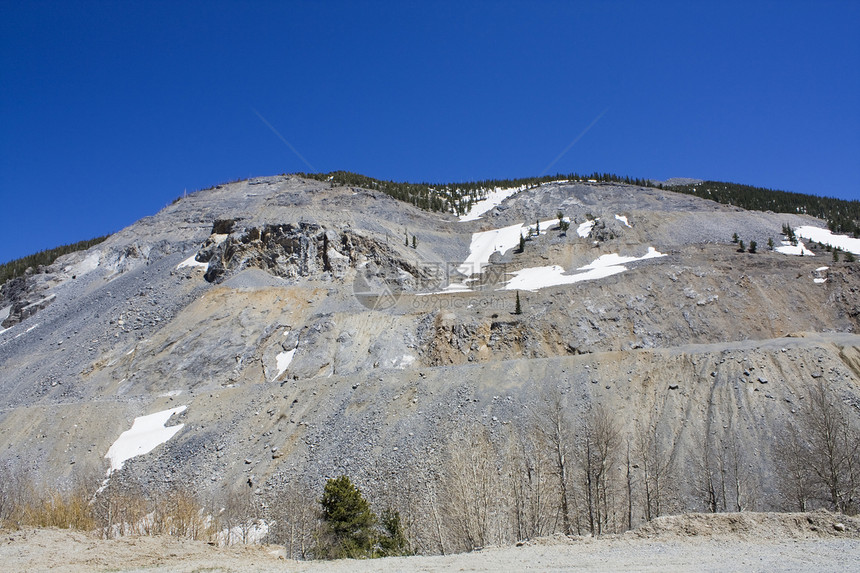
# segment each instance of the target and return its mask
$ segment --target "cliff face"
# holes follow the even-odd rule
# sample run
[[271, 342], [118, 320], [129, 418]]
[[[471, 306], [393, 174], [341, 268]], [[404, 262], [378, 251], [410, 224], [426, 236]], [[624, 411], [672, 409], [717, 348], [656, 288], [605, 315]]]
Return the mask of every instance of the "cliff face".
[[[743, 445], [744, 461], [760, 491], [774, 483], [775, 438], [798, 417], [813, 385], [820, 381], [857, 416], [860, 398], [859, 273], [854, 264], [832, 262], [822, 249], [817, 256], [791, 257], [759, 247], [759, 254], [740, 253], [728, 242], [734, 232], [763, 246], [770, 237], [779, 245], [782, 225], [824, 225], [809, 217], [744, 211], [670, 192], [619, 185], [579, 183], [548, 184], [516, 194], [478, 221], [458, 222], [453, 216], [424, 212], [380, 194], [285, 176], [237, 183], [198, 192], [129, 227], [91, 250], [64, 257], [45, 270], [3, 287], [6, 329], [0, 335], [0, 463], [26, 469], [48, 483], [85, 471], [106, 473], [108, 449], [139, 417], [183, 406], [166, 424], [185, 426], [166, 442], [130, 459], [110, 479], [136, 479], [154, 488], [177, 482], [211, 494], [249, 487], [263, 491], [296, 476], [313, 485], [337, 473], [348, 473], [372, 491], [392, 475], [432, 475], [451, 436], [469, 434], [479, 425], [497, 444], [528, 428], [536, 408], [553, 392], [560, 392], [573, 420], [597, 403], [616, 413], [622, 429], [632, 433], [647, 416], [661, 421], [660, 439], [683, 471], [694, 472], [690, 461], [707, 436], [729, 436]], [[517, 233], [485, 233], [547, 220], [519, 253]], [[519, 291], [523, 314], [515, 314], [514, 277], [531, 280]], [[551, 222], [559, 210], [572, 221], [566, 233]], [[474, 276], [462, 266], [478, 260]]]

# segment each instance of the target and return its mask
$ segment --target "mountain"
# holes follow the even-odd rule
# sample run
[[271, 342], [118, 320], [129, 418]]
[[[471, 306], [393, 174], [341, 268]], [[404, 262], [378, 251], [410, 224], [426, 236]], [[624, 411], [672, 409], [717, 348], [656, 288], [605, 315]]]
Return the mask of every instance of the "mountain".
[[[860, 253], [860, 240], [830, 234], [824, 221], [808, 215], [752, 211], [669, 190], [608, 181], [564, 180], [480, 190], [461, 215], [421, 209], [378, 190], [285, 174], [226, 184], [192, 194], [98, 243], [2, 285], [0, 303], [0, 465], [46, 487], [85, 479], [108, 488], [137, 488], [150, 496], [184, 487], [216, 508], [240, 497], [271, 522], [277, 499], [299, 491], [312, 503], [326, 478], [348, 474], [377, 507], [398, 507], [419, 552], [451, 551], [560, 531], [618, 531], [661, 513], [700, 510], [797, 510], [786, 449], [812, 460], [814, 413], [830, 405], [853, 437], [860, 410], [860, 273], [844, 252]], [[847, 469], [837, 496], [809, 477], [808, 505], [857, 510], [858, 465]], [[473, 514], [463, 496], [488, 498], [486, 514]], [[558, 481], [560, 453], [567, 453], [570, 475]], [[748, 246], [755, 240], [758, 252], [739, 252], [733, 233]], [[826, 241], [845, 250], [837, 263]], [[607, 446], [603, 457], [592, 458], [596, 444]]]

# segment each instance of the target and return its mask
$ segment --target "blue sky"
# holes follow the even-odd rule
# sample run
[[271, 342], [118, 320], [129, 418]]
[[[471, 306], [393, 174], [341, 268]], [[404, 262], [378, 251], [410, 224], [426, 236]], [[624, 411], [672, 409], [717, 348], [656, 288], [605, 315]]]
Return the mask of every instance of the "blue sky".
[[[25, 2], [0, 0], [0, 261], [117, 230], [155, 212], [183, 193], [234, 179], [296, 171], [345, 169], [384, 179], [439, 182], [538, 175], [596, 118], [600, 118], [549, 172], [600, 171], [653, 179], [683, 176], [724, 180], [854, 200], [860, 193], [860, 2], [469, 2], [179, 2]], [[306, 165], [264, 122], [274, 127], [305, 159]]]

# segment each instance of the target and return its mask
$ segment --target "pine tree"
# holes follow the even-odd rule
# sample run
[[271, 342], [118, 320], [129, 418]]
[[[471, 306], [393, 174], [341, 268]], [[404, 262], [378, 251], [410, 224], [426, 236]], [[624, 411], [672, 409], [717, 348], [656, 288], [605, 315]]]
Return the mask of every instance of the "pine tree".
[[381, 523], [383, 532], [379, 540], [379, 556], [383, 557], [390, 556], [399, 556], [411, 554], [400, 516], [399, 511], [387, 508], [381, 513]]
[[736, 244], [738, 243], [739, 239], [739, 237], [737, 233], [735, 232], [732, 237], [732, 242]]
[[327, 480], [321, 501], [324, 530], [318, 549], [322, 557], [335, 559], [342, 558], [358, 558], [371, 556], [374, 538], [373, 529], [377, 519], [358, 488], [354, 486], [348, 476], [344, 475]]
[[738, 245], [739, 245], [737, 251], [740, 252], [744, 252], [745, 250], [745, 245], [743, 240], [739, 240]]
[[405, 246], [408, 247], [409, 247], [409, 236], [408, 231], [405, 230]]
[[855, 262], [855, 255], [850, 251], [846, 251], [845, 254], [845, 262], [851, 263]]
[[417, 249], [417, 240], [416, 236], [413, 235], [412, 238], [412, 247], [413, 249]]
[[514, 314], [517, 315], [521, 315], [522, 311], [519, 293], [517, 290], [516, 297], [515, 310]]
[[570, 223], [565, 220], [564, 212], [558, 210], [557, 215], [559, 222], [559, 228], [564, 234], [569, 228]]
[[756, 241], [750, 241], [749, 248], [749, 253], [756, 253], [757, 243]]
[[839, 254], [840, 250], [839, 248], [835, 248], [834, 247], [832, 256], [833, 262], [838, 262], [839, 260]]
[[773, 250], [774, 246], [774, 243], [772, 238], [768, 238], [768, 240], [767, 245], [770, 250]]

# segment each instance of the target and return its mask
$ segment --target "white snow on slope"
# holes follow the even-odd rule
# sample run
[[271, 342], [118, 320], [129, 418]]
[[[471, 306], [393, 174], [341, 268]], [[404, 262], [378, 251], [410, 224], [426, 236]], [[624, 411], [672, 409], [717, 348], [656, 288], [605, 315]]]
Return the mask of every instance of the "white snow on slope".
[[238, 525], [231, 528], [225, 528], [214, 534], [215, 542], [220, 546], [227, 546], [240, 543], [245, 544], [261, 544], [268, 533], [269, 529], [269, 523], [261, 519], [257, 519], [253, 524], [242, 526]]
[[583, 238], [588, 236], [592, 229], [595, 223], [595, 220], [590, 220], [579, 225], [577, 229], [577, 233], [579, 237]]
[[[464, 262], [458, 266], [457, 271], [462, 274], [468, 276], [482, 272], [483, 267], [487, 265], [492, 254], [498, 252], [502, 254], [519, 245], [520, 235], [528, 235], [535, 226], [515, 224], [507, 227], [481, 232], [473, 233], [470, 245], [470, 253]], [[557, 223], [559, 219], [551, 219], [544, 221], [540, 221], [541, 234], [545, 234], [547, 230]]]
[[626, 216], [615, 214], [615, 219], [620, 221], [626, 226], [631, 229], [631, 226]]
[[179, 424], [175, 426], [165, 427], [170, 417], [186, 410], [186, 405], [175, 408], [135, 418], [132, 428], [122, 433], [109, 449], [105, 457], [109, 459], [111, 466], [108, 471], [108, 475], [122, 468], [124, 462], [131, 458], [146, 454], [159, 445], [168, 441], [183, 428], [185, 424]]
[[823, 266], [816, 269], [814, 270], [817, 272], [821, 272], [829, 269], [829, 267], [827, 266]]
[[594, 269], [581, 273], [566, 275], [563, 267], [556, 265], [551, 266], [526, 268], [514, 272], [514, 277], [504, 286], [505, 290], [526, 290], [533, 291], [543, 288], [580, 282], [590, 280], [595, 280], [623, 272], [627, 270], [625, 266], [619, 266]]
[[591, 263], [578, 269], [583, 270], [603, 268], [654, 258], [664, 257], [666, 255], [658, 251], [653, 247], [648, 247], [647, 253], [641, 257], [622, 257], [615, 253], [603, 255]]
[[292, 349], [292, 350], [279, 353], [276, 357], [278, 372], [272, 381], [276, 380], [288, 367], [292, 361], [297, 348]]
[[208, 262], [202, 262], [196, 261], [196, 252], [188, 258], [177, 265], [176, 269], [179, 269], [187, 267], [197, 267], [208, 268]]
[[543, 288], [605, 278], [629, 270], [622, 264], [667, 256], [650, 246], [647, 253], [641, 257], [622, 257], [617, 254], [603, 255], [591, 263], [577, 269], [579, 271], [586, 271], [573, 274], [564, 274], [564, 269], [558, 265], [527, 268], [514, 272], [514, 277], [505, 285], [505, 290], [527, 290], [532, 291]]
[[860, 238], [852, 238], [845, 235], [836, 235], [827, 229], [810, 226], [802, 226], [795, 229], [795, 234], [800, 237], [834, 247], [838, 247], [845, 251], [860, 255]]
[[[196, 257], [197, 253], [194, 253], [187, 259], [177, 265], [177, 269], [188, 267], [197, 267], [208, 268], [208, 262], [200, 262], [196, 261]], [[214, 245], [218, 245], [225, 241], [229, 234], [212, 234], [209, 239], [213, 241]]]
[[512, 188], [495, 188], [487, 194], [486, 198], [473, 203], [469, 212], [458, 217], [461, 222], [476, 220], [480, 219], [482, 215], [488, 212], [500, 204], [506, 199], [528, 188], [524, 184], [523, 186]]
[[812, 252], [808, 250], [802, 242], [798, 240], [797, 245], [793, 245], [788, 241], [782, 241], [782, 246], [774, 248], [775, 251], [783, 254], [803, 256], [815, 256]]

